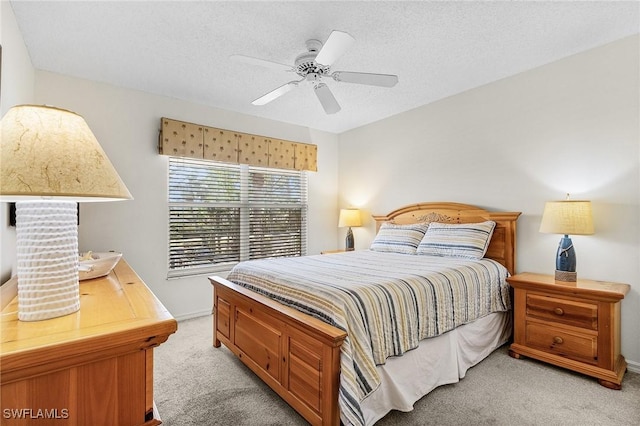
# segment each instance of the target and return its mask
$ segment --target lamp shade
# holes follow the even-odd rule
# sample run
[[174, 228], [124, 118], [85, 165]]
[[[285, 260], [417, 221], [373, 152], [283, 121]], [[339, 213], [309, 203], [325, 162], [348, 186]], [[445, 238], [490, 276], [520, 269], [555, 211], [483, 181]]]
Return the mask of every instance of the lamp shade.
[[70, 111], [47, 106], [20, 105], [11, 108], [2, 119], [0, 163], [0, 197], [2, 201], [14, 201], [35, 200], [52, 197], [77, 201], [111, 201], [119, 199], [131, 199], [132, 197], [85, 121], [82, 117]]
[[594, 228], [592, 216], [591, 201], [568, 200], [563, 201], [552, 201], [546, 203], [539, 232], [548, 233], [570, 235], [589, 235], [594, 234]]
[[357, 209], [340, 209], [339, 220], [338, 227], [358, 227], [362, 225], [360, 211]]
[[18, 300], [18, 319], [24, 321], [39, 321], [70, 314], [80, 310], [78, 260], [77, 201], [106, 201], [132, 199], [130, 194], [83, 118], [71, 111], [45, 106], [21, 105], [10, 109], [0, 122], [0, 201], [16, 201], [16, 248]]

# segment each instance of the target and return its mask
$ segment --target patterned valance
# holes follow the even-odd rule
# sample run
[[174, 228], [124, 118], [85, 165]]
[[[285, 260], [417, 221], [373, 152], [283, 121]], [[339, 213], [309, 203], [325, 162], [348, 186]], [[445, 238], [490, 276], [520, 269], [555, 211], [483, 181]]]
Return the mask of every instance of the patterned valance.
[[223, 162], [284, 169], [317, 171], [317, 145], [308, 144], [249, 134], [184, 122], [162, 117], [159, 143], [159, 152], [163, 155], [213, 160]]

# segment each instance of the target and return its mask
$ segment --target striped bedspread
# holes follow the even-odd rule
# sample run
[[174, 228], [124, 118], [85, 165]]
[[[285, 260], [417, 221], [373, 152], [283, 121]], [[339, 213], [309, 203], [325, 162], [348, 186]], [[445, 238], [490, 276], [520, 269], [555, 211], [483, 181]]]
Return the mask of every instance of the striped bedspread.
[[381, 383], [376, 367], [391, 356], [398, 356], [416, 347], [421, 339], [436, 336], [491, 313], [510, 309], [509, 290], [506, 282], [507, 270], [497, 262], [488, 259], [476, 260], [379, 252], [364, 250], [337, 254], [249, 261], [238, 264], [228, 276], [229, 280], [311, 315], [346, 331], [348, 335], [341, 348], [340, 408], [344, 423], [359, 425], [364, 423], [359, 403]]

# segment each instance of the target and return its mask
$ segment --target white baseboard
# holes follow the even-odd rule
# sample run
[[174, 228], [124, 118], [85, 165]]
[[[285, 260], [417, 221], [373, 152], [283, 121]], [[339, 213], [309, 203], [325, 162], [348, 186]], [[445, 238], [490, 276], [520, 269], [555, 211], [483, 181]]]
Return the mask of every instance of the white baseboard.
[[174, 318], [179, 322], [180, 321], [206, 316], [210, 316], [212, 315], [212, 310], [207, 310], [205, 311], [199, 311], [181, 315]]
[[640, 363], [634, 361], [626, 360], [627, 362], [627, 370], [635, 373], [640, 373]]

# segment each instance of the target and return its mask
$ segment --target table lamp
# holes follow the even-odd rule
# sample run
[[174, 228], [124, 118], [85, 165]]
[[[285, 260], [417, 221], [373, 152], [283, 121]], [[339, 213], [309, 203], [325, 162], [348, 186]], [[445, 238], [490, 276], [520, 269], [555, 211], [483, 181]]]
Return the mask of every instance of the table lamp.
[[345, 243], [345, 251], [354, 251], [354, 240], [353, 233], [351, 227], [356, 227], [361, 226], [361, 217], [359, 209], [353, 209], [341, 209], [339, 216], [339, 227], [348, 227]]
[[589, 235], [594, 234], [594, 227], [592, 217], [591, 201], [567, 200], [561, 201], [546, 202], [540, 227], [540, 232], [546, 233], [563, 234], [558, 247], [556, 262], [555, 279], [559, 281], [572, 282], [577, 282], [576, 265], [576, 259], [575, 250], [569, 235]]
[[20, 105], [10, 108], [0, 123], [0, 202], [16, 202], [16, 230], [18, 306], [18, 319], [24, 321], [35, 321], [64, 316], [80, 309], [78, 262], [77, 202], [91, 202], [133, 199], [83, 118], [73, 112], [48, 106]]

